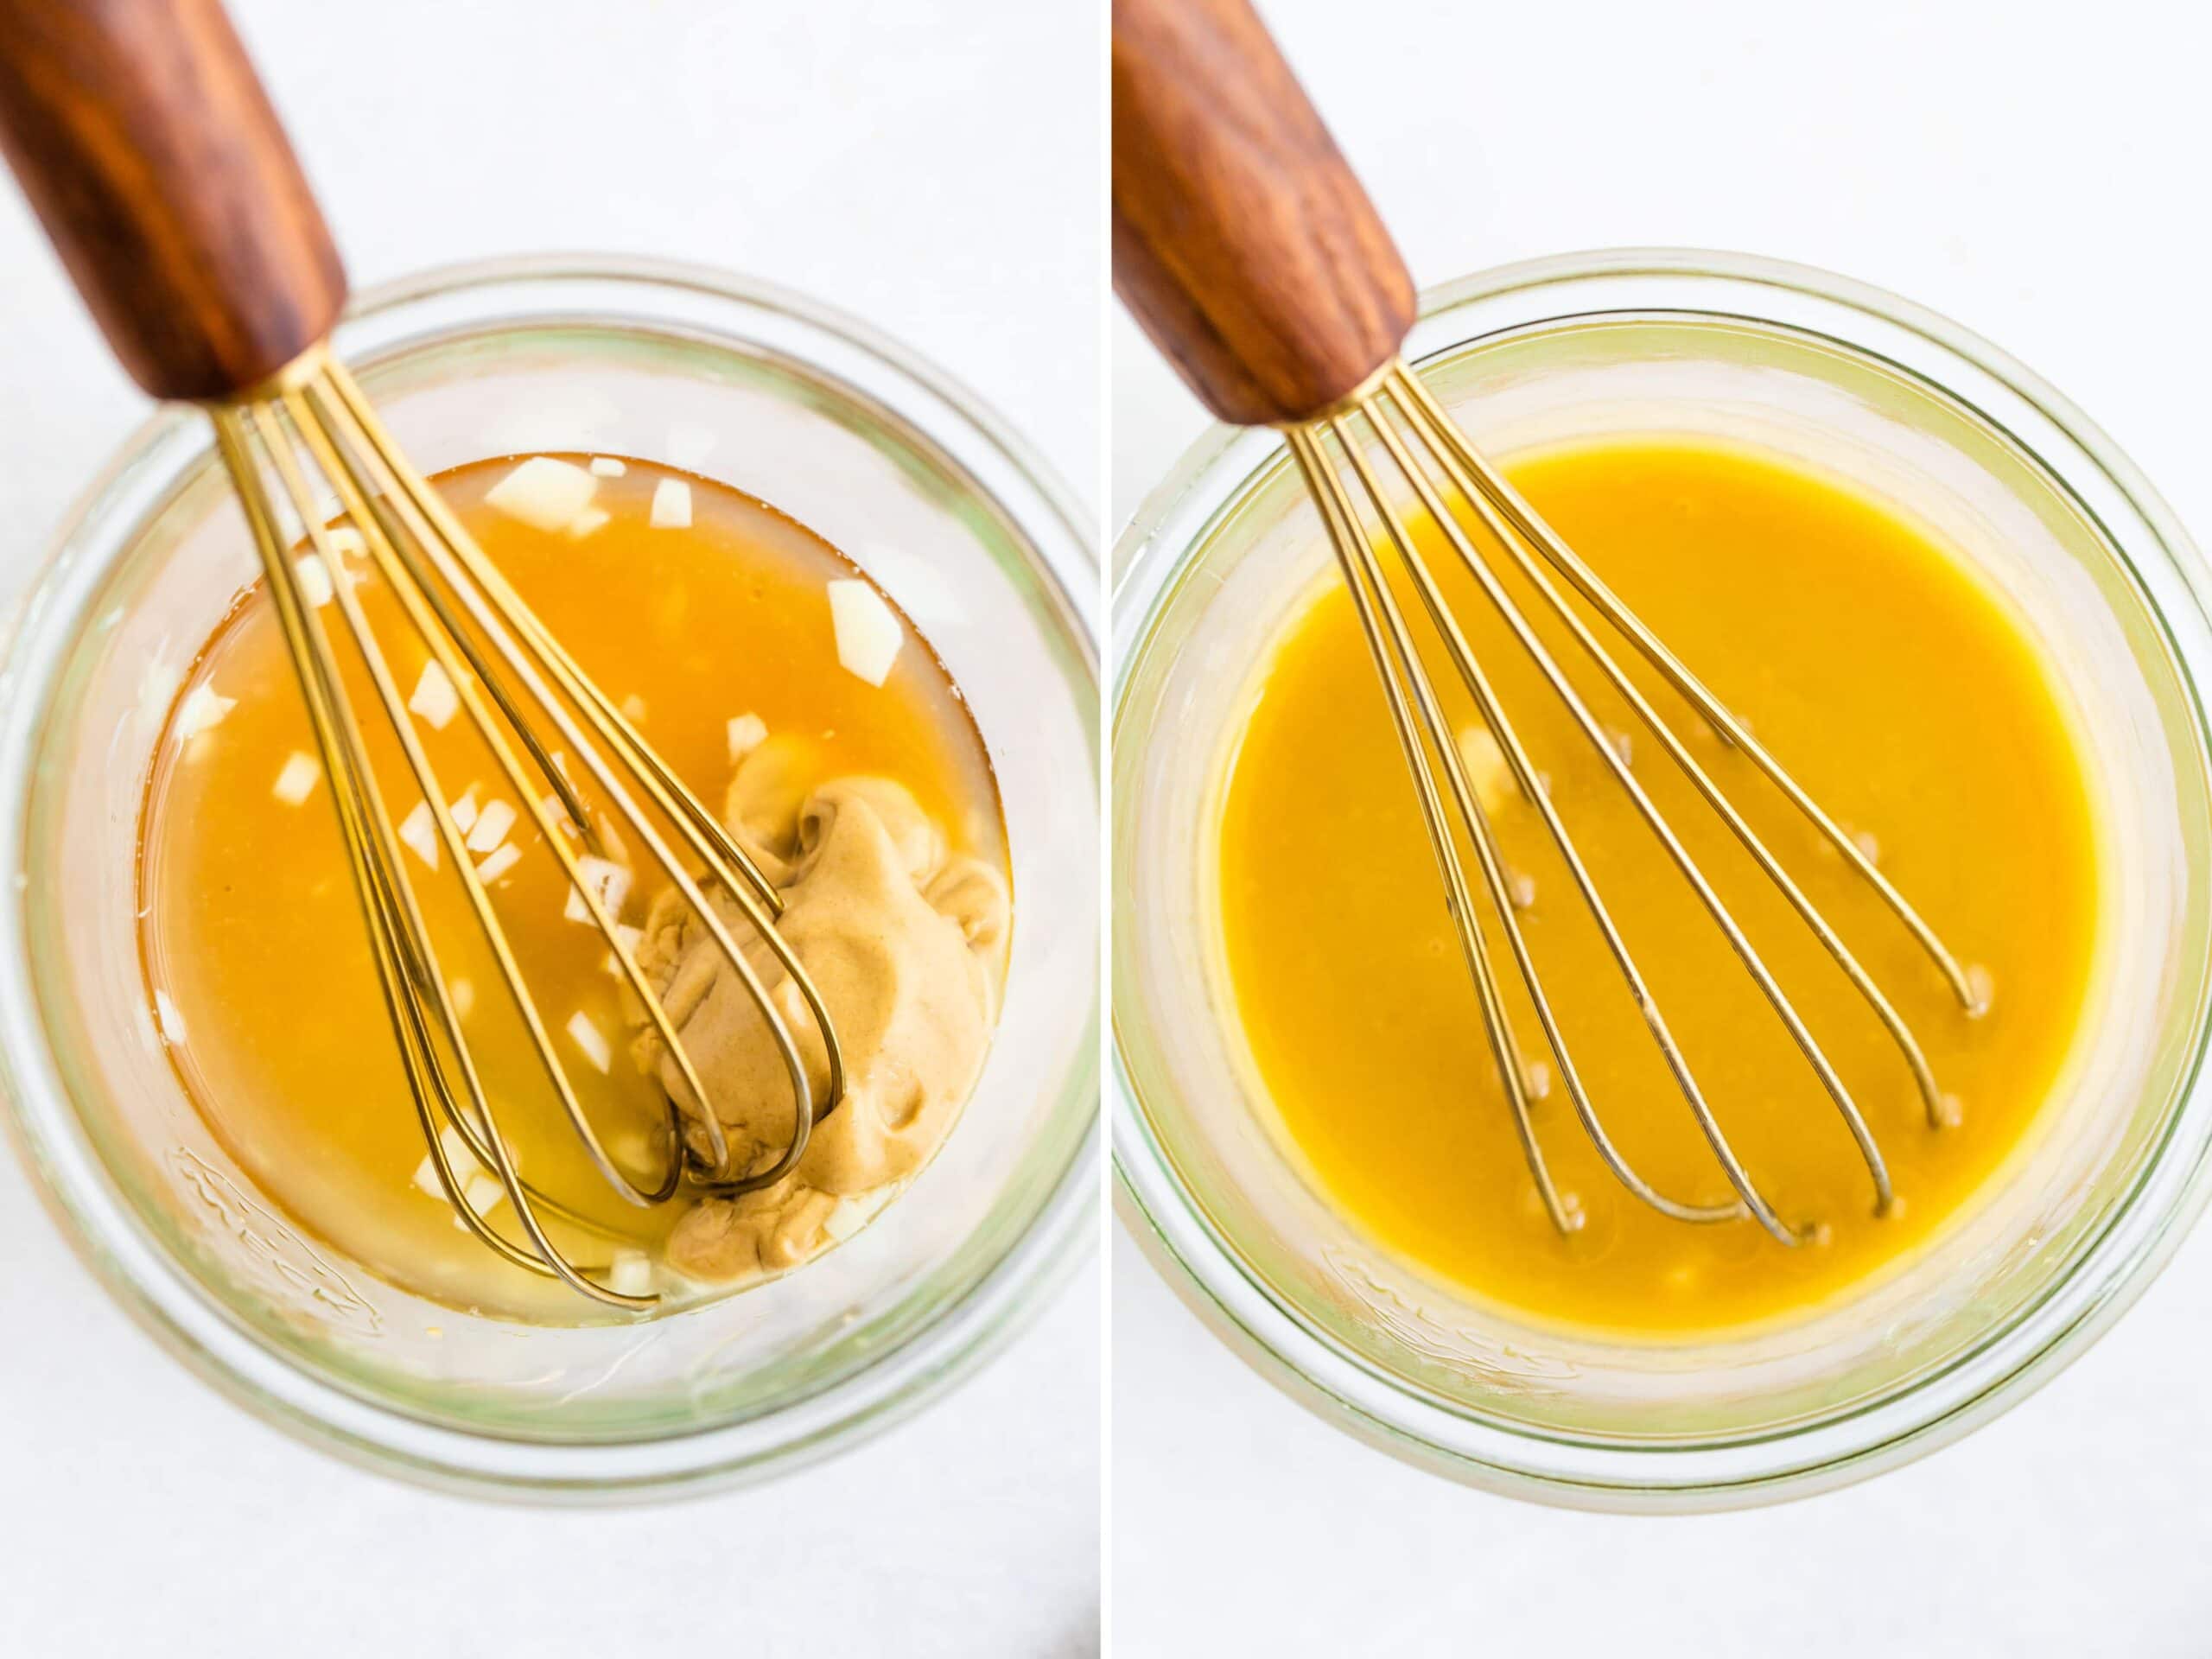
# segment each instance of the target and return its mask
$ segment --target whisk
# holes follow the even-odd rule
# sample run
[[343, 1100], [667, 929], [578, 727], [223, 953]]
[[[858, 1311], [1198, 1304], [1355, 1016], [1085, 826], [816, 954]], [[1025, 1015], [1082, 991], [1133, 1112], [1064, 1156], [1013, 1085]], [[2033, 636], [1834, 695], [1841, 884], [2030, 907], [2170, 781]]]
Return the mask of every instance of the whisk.
[[[1877, 1214], [1897, 1202], [1884, 1157], [1859, 1105], [1754, 947], [1499, 575], [1509, 568], [1654, 739], [1821, 944], [1896, 1045], [1934, 1128], [1954, 1116], [1911, 1030], [1839, 937], [1561, 591], [1563, 582], [1810, 823], [1917, 942], [1968, 1014], [1980, 1011], [1979, 989], [1936, 935], [1863, 851], [1477, 451], [1400, 354], [1414, 318], [1414, 290], [1390, 236], [1246, 0], [1113, 0], [1113, 263], [1116, 293], [1205, 404], [1229, 423], [1279, 428], [1324, 523], [1384, 692], [1523, 1154], [1553, 1225], [1567, 1233], [1578, 1224], [1554, 1183], [1529, 1116], [1531, 1070], [1509, 1016], [1498, 952], [1483, 923], [1454, 823], [1471, 849], [1487, 910], [1580, 1122], [1608, 1170], [1636, 1198], [1670, 1217], [1702, 1224], [1751, 1217], [1776, 1239], [1794, 1245], [1813, 1231], [1783, 1218], [1731, 1145], [1589, 872], [1395, 500], [1411, 493], [1719, 930], [1841, 1116], [1871, 1178]], [[1578, 1071], [1516, 914], [1507, 866], [1384, 561], [1385, 549], [1403, 571], [1431, 629], [1565, 868], [1735, 1199], [1696, 1205], [1662, 1193], [1638, 1173], [1610, 1135]], [[1480, 523], [1496, 555], [1470, 534], [1458, 504]]]
[[[328, 777], [385, 1010], [436, 1176], [456, 1214], [499, 1256], [605, 1305], [642, 1310], [658, 1298], [610, 1283], [611, 1266], [573, 1262], [550, 1238], [543, 1216], [590, 1224], [523, 1175], [470, 1052], [340, 669], [338, 644], [315, 600], [326, 588], [457, 876], [556, 1099], [601, 1177], [634, 1206], [667, 1201], [689, 1172], [697, 1190], [728, 1196], [773, 1185], [798, 1163], [814, 1125], [842, 1099], [845, 1069], [828, 1011], [804, 968], [775, 928], [781, 899], [757, 866], [539, 623], [393, 442], [327, 343], [346, 296], [345, 276], [322, 219], [244, 52], [216, 0], [0, 0], [0, 144], [120, 360], [149, 394], [203, 404], [250, 529]], [[334, 499], [531, 818], [696, 1100], [709, 1156], [690, 1150], [671, 1101], [666, 1169], [644, 1178], [617, 1164], [583, 1111], [353, 587], [327, 523]], [[766, 1021], [798, 1103], [791, 1141], [769, 1167], [724, 1177], [728, 1148], [708, 1095], [585, 855], [604, 859], [618, 838], [555, 754], [565, 752], [683, 899]], [[827, 1090], [817, 1099], [796, 1035], [705, 887], [717, 885], [797, 989], [826, 1050]], [[467, 1203], [448, 1128], [505, 1190], [520, 1235], [512, 1237]]]

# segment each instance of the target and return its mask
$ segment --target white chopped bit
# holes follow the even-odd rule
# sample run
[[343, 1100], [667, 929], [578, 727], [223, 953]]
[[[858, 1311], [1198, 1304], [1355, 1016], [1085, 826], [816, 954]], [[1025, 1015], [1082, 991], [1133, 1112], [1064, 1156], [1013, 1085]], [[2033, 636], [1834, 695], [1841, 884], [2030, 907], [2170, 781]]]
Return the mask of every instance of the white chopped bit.
[[609, 523], [613, 515], [604, 509], [592, 505], [581, 512], [569, 526], [568, 534], [573, 539], [583, 539]]
[[467, 836], [467, 844], [469, 850], [480, 855], [491, 853], [499, 849], [518, 818], [517, 809], [505, 799], [495, 798], [483, 806]]
[[465, 1182], [482, 1173], [482, 1166], [458, 1128], [449, 1122], [440, 1131], [440, 1142], [447, 1160], [457, 1179]]
[[733, 765], [738, 763], [766, 739], [768, 729], [764, 720], [755, 713], [749, 712], [729, 720], [727, 728], [729, 760]]
[[434, 659], [424, 664], [407, 707], [434, 729], [442, 730], [448, 725], [461, 705], [457, 690], [440, 663]]
[[652, 1269], [650, 1259], [643, 1250], [621, 1247], [614, 1251], [607, 1278], [607, 1287], [620, 1295], [641, 1296], [651, 1293], [652, 1286]]
[[1516, 788], [1510, 764], [1498, 742], [1486, 726], [1472, 725], [1459, 732], [1456, 743], [1478, 803], [1485, 814], [1496, 814], [1512, 798]]
[[1631, 735], [1627, 730], [1608, 727], [1605, 731], [1605, 738], [1624, 767], [1633, 766], [1633, 746]]
[[861, 580], [839, 579], [827, 584], [837, 652], [841, 665], [863, 681], [879, 687], [885, 682], [903, 642], [903, 630], [896, 614], [871, 585]]
[[414, 1172], [413, 1185], [430, 1197], [442, 1200], [446, 1198], [445, 1190], [438, 1174], [435, 1158], [427, 1153]]
[[589, 505], [599, 480], [586, 469], [549, 456], [536, 456], [524, 461], [486, 493], [486, 505], [545, 532], [563, 531]]
[[610, 1069], [612, 1049], [607, 1039], [587, 1014], [580, 1009], [572, 1014], [564, 1028], [577, 1047], [599, 1071], [606, 1074]]
[[[645, 938], [642, 929], [617, 922], [613, 928], [613, 938], [623, 950], [633, 960]], [[611, 950], [604, 956], [601, 965], [603, 971], [611, 976], [627, 981], [622, 962], [614, 950]]]
[[1964, 1111], [1962, 1098], [1955, 1093], [1945, 1093], [1939, 1096], [1936, 1116], [1937, 1125], [1942, 1128], [1955, 1128], [1963, 1122]]
[[682, 480], [664, 478], [657, 482], [652, 503], [649, 523], [652, 528], [689, 528], [692, 522], [692, 505], [690, 486]]
[[559, 771], [565, 779], [569, 776], [564, 752], [557, 750], [549, 752], [549, 758], [556, 770]]
[[473, 829], [478, 818], [477, 788], [473, 784], [460, 798], [449, 804], [448, 812], [465, 836]]
[[363, 532], [351, 526], [336, 526], [327, 531], [327, 539], [333, 551], [342, 556], [355, 556], [365, 553], [367, 545]]
[[179, 708], [175, 722], [175, 737], [181, 742], [207, 730], [221, 721], [236, 705], [236, 701], [216, 694], [210, 685], [204, 683], [194, 688]]
[[1978, 1019], [1986, 1015], [1993, 1005], [1994, 991], [1993, 976], [1986, 966], [1978, 963], [1968, 965], [1964, 973], [1972, 1000], [1967, 1010], [1968, 1017]]
[[449, 982], [448, 988], [455, 1018], [466, 1019], [474, 1006], [474, 994], [472, 982], [466, 978], [457, 978]]
[[312, 792], [321, 774], [320, 764], [311, 756], [302, 752], [295, 752], [288, 757], [277, 777], [273, 790], [276, 798], [287, 804], [297, 805], [304, 802]]
[[172, 1045], [182, 1045], [186, 1039], [186, 1026], [181, 1013], [166, 990], [156, 989], [155, 1000], [160, 1031], [166, 1041]]
[[1851, 841], [1869, 864], [1878, 864], [1880, 856], [1880, 845], [1876, 836], [1868, 831], [1860, 830], [1852, 833]]
[[[620, 916], [632, 885], [632, 872], [623, 866], [597, 855], [585, 855], [576, 860], [578, 880], [595, 895], [610, 918]], [[563, 912], [567, 920], [592, 924], [593, 916], [576, 885], [570, 885]]]
[[1510, 872], [1507, 877], [1507, 885], [1510, 898], [1515, 908], [1524, 911], [1530, 909], [1535, 904], [1536, 896], [1536, 886], [1534, 877], [1523, 872]]
[[505, 1198], [505, 1189], [500, 1181], [489, 1174], [481, 1174], [470, 1179], [463, 1188], [463, 1198], [469, 1209], [480, 1218]]
[[619, 459], [603, 456], [594, 456], [589, 462], [589, 471], [599, 477], [618, 477], [625, 475], [626, 469], [625, 463]]
[[634, 692], [624, 697], [619, 706], [620, 711], [625, 719], [633, 726], [643, 722], [647, 718], [648, 706], [645, 699]]
[[1548, 1064], [1539, 1059], [1526, 1062], [1524, 1081], [1526, 1096], [1532, 1100], [1543, 1100], [1550, 1095], [1552, 1083], [1551, 1071]]
[[329, 572], [319, 553], [310, 552], [296, 559], [294, 567], [299, 587], [307, 603], [311, 607], [319, 608], [328, 605], [334, 598], [334, 589]]
[[512, 842], [501, 845], [477, 866], [475, 873], [480, 882], [488, 884], [502, 877], [520, 860], [521, 851]]
[[418, 802], [399, 825], [397, 835], [402, 842], [413, 850], [431, 870], [435, 871], [440, 867], [439, 838], [433, 812], [428, 802]]

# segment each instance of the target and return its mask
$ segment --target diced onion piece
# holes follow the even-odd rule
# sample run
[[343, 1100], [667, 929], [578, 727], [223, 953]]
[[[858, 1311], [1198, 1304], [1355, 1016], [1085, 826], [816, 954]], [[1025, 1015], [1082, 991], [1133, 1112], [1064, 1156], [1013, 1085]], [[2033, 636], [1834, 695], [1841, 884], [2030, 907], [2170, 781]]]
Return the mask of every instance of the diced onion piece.
[[652, 1271], [650, 1259], [644, 1251], [629, 1248], [619, 1248], [614, 1252], [607, 1275], [607, 1287], [618, 1294], [640, 1296], [649, 1294], [652, 1286]]
[[623, 950], [633, 957], [642, 944], [645, 936], [642, 929], [625, 924], [616, 923], [613, 930], [614, 937]]
[[447, 1196], [438, 1173], [435, 1157], [426, 1154], [413, 1174], [413, 1184], [429, 1196], [443, 1200]]
[[1477, 725], [1464, 728], [1458, 734], [1458, 745], [1471, 785], [1484, 812], [1495, 814], [1507, 805], [1516, 790], [1510, 764], [1496, 738], [1486, 727]]
[[481, 808], [467, 836], [467, 844], [470, 851], [479, 854], [491, 853], [500, 846], [518, 817], [516, 808], [505, 799], [494, 798]]
[[652, 503], [649, 523], [652, 528], [689, 528], [692, 521], [691, 492], [689, 484], [682, 480], [664, 478], [657, 482]]
[[848, 671], [871, 685], [880, 686], [887, 677], [903, 642], [903, 630], [899, 619], [873, 586], [862, 580], [840, 579], [827, 583], [839, 663]]
[[476, 798], [476, 786], [473, 785], [460, 798], [449, 804], [448, 811], [464, 835], [472, 830], [477, 821], [479, 810]]
[[521, 858], [520, 849], [510, 842], [500, 846], [476, 867], [476, 874], [480, 883], [489, 884], [505, 875]]
[[618, 477], [625, 475], [626, 469], [625, 463], [619, 459], [604, 456], [594, 456], [590, 460], [589, 469], [594, 474], [601, 477]]
[[590, 503], [599, 480], [586, 469], [549, 456], [536, 456], [524, 461], [486, 493], [485, 504], [543, 531], [554, 532], [566, 530]]
[[304, 802], [312, 792], [321, 775], [321, 766], [313, 757], [302, 752], [295, 752], [288, 757], [275, 783], [273, 793], [279, 801], [290, 805], [297, 805]]
[[473, 1009], [474, 1000], [473, 982], [466, 978], [456, 978], [448, 983], [448, 989], [455, 1016], [465, 1019]]
[[407, 707], [434, 729], [444, 730], [461, 706], [457, 690], [441, 664], [433, 658], [424, 664]]
[[156, 989], [155, 997], [159, 1027], [162, 1036], [170, 1045], [181, 1045], [186, 1040], [186, 1027], [181, 1013], [166, 990]]
[[[596, 855], [586, 855], [576, 859], [578, 880], [594, 893], [610, 918], [620, 915], [632, 885], [632, 874], [626, 868]], [[563, 912], [565, 918], [590, 925], [593, 916], [576, 885], [571, 884]]]
[[463, 1198], [471, 1211], [480, 1217], [505, 1198], [505, 1188], [498, 1179], [488, 1174], [482, 1174], [469, 1179], [463, 1190]]
[[764, 720], [755, 713], [749, 712], [729, 720], [727, 728], [729, 760], [733, 765], [737, 764], [767, 738], [768, 729]]
[[440, 1144], [456, 1178], [464, 1183], [482, 1172], [482, 1166], [458, 1128], [449, 1122], [440, 1131]]
[[521, 859], [521, 850], [511, 843], [504, 843], [476, 865], [475, 873], [480, 884], [490, 884], [505, 876]]
[[194, 688], [179, 708], [175, 721], [175, 734], [180, 743], [210, 728], [222, 720], [236, 705], [236, 700], [220, 696], [208, 685], [204, 683]]
[[361, 531], [351, 526], [338, 526], [329, 530], [327, 534], [327, 539], [333, 551], [343, 556], [364, 554], [366, 550], [366, 541]]
[[612, 1050], [607, 1039], [587, 1014], [580, 1009], [571, 1015], [565, 1028], [572, 1041], [599, 1071], [606, 1073], [610, 1070]]
[[645, 699], [634, 692], [624, 697], [619, 707], [623, 717], [633, 726], [644, 722], [648, 715], [648, 706]]
[[589, 536], [610, 522], [612, 515], [602, 508], [593, 506], [585, 508], [569, 525], [568, 533], [572, 539], [582, 539]]
[[334, 595], [329, 571], [319, 552], [309, 552], [295, 560], [295, 572], [303, 596], [310, 606], [317, 608], [328, 605]]
[[440, 863], [438, 836], [432, 811], [427, 802], [418, 802], [403, 821], [397, 830], [399, 839], [415, 852], [431, 870], [437, 870]]

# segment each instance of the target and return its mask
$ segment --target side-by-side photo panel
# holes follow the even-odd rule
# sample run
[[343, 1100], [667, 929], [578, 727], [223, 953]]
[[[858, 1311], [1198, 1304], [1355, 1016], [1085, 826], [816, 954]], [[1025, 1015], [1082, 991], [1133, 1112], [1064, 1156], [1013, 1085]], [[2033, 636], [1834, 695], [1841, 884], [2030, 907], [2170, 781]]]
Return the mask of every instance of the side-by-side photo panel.
[[[2186, 278], [2200, 238], [2166, 211], [2208, 137], [2177, 67], [2202, 31], [2122, 5], [2088, 39], [2053, 15], [1881, 6], [1847, 19], [1754, 7], [1478, 9], [1233, 0], [1116, 0], [1112, 7], [1112, 1636], [1128, 1654], [1556, 1653], [2194, 1653], [2207, 1594], [2183, 1541], [2210, 1517], [2194, 1378], [2212, 1341], [2212, 1267], [2199, 1249], [2113, 1344], [2031, 1402], [2144, 1291], [2204, 1204], [2212, 763], [2196, 679], [2212, 661], [2206, 569], [2176, 510], [2200, 505]], [[2056, 131], [2031, 89], [2064, 86], [2109, 116]], [[2139, 289], [2115, 328], [2113, 251]], [[2163, 95], [2126, 86], [2147, 49]]]
[[1101, 1651], [1100, 321], [1107, 301], [1101, 15], [1090, 6], [510, 3], [334, 10], [275, 0], [0, 0], [0, 144], [6, 155], [14, 539], [0, 573], [11, 629], [0, 675], [0, 1090], [20, 1158], [0, 1173], [9, 1358], [0, 1362], [0, 1651], [29, 1655], [613, 1654], [709, 1643], [757, 1653], [1085, 1657]]

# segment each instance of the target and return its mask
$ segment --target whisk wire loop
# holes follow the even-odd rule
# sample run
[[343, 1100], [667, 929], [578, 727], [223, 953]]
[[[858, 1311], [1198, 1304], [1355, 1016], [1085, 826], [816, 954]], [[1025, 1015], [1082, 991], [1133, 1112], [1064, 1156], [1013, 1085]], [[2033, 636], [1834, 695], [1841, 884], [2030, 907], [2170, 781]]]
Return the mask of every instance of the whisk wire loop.
[[[657, 1296], [619, 1291], [569, 1258], [547, 1233], [540, 1210], [589, 1232], [605, 1230], [523, 1175], [470, 1049], [340, 670], [333, 640], [300, 569], [315, 558], [401, 753], [551, 1089], [601, 1179], [632, 1205], [656, 1205], [674, 1195], [690, 1158], [676, 1102], [668, 1103], [666, 1169], [650, 1183], [632, 1177], [607, 1151], [582, 1106], [372, 626], [301, 455], [303, 450], [496, 762], [695, 1099], [711, 1166], [692, 1172], [701, 1189], [727, 1195], [779, 1181], [804, 1153], [813, 1125], [842, 1100], [846, 1075], [836, 1032], [817, 987], [775, 926], [782, 900], [754, 862], [557, 645], [394, 444], [342, 366], [320, 349], [251, 397], [210, 406], [219, 454], [236, 486], [302, 690], [337, 813], [382, 995], [433, 1171], [463, 1225], [504, 1259], [602, 1303], [634, 1311], [655, 1306]], [[605, 853], [611, 836], [527, 715], [514, 683], [523, 688], [691, 910], [766, 1022], [794, 1093], [794, 1127], [787, 1147], [766, 1168], [721, 1177], [729, 1150], [706, 1088], [604, 896], [568, 842]], [[715, 880], [796, 990], [822, 1041], [829, 1085], [818, 1101], [794, 1032], [702, 882]], [[523, 1241], [508, 1237], [467, 1200], [470, 1180], [444, 1136], [449, 1127], [512, 1205]], [[679, 859], [624, 784], [623, 767], [671, 826], [704, 875]]]
[[[1980, 1008], [1967, 977], [1931, 930], [1863, 852], [1516, 493], [1404, 364], [1394, 361], [1347, 402], [1283, 429], [1292, 455], [1322, 514], [1406, 760], [1522, 1147], [1548, 1214], [1563, 1231], [1578, 1224], [1547, 1167], [1529, 1115], [1526, 1071], [1444, 799], [1447, 793], [1480, 868], [1491, 912], [1579, 1120], [1609, 1172], [1643, 1203], [1676, 1219], [1707, 1224], [1749, 1216], [1784, 1244], [1809, 1236], [1781, 1217], [1730, 1142], [1539, 774], [1396, 503], [1380, 461], [1403, 482], [1665, 852], [1827, 1092], [1869, 1173], [1878, 1214], [1895, 1204], [1888, 1169], [1864, 1114], [1785, 992], [1455, 512], [1453, 500], [1465, 501], [1517, 570], [1821, 943], [1900, 1051], [1933, 1127], [1948, 1121], [1931, 1068], [1910, 1028], [1829, 924], [1546, 574], [1548, 565], [1625, 636], [1725, 741], [1743, 752], [1874, 890], [1929, 956], [1970, 1014]], [[1502, 852], [1377, 550], [1394, 553], [1522, 797], [1531, 804], [1736, 1199], [1724, 1204], [1689, 1204], [1656, 1191], [1613, 1142], [1578, 1069], [1520, 925]], [[1331, 456], [1332, 447], [1367, 505], [1363, 515]]]

